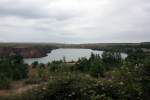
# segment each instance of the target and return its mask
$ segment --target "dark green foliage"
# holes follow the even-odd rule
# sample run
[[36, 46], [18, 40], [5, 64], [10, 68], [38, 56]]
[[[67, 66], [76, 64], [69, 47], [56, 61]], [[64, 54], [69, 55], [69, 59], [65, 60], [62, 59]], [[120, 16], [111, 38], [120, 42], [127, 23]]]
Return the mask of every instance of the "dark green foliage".
[[64, 74], [62, 75], [57, 77], [51, 80], [49, 80], [48, 84], [43, 86], [40, 86], [36, 88], [29, 91], [28, 91], [20, 96], [16, 96], [15, 99], [10, 98], [10, 100], [91, 100], [95, 94], [98, 89], [97, 90], [97, 85], [95, 80], [84, 77], [84, 78], [80, 76], [82, 75], [71, 74]]
[[128, 53], [128, 58], [127, 56], [126, 60], [129, 61], [134, 64], [141, 63], [142, 63], [146, 56], [146, 53], [141, 49], [137, 49]]
[[87, 72], [85, 73], [89, 72], [91, 76], [98, 77], [99, 76], [103, 76], [105, 69], [103, 65], [103, 63], [101, 57], [99, 55], [95, 55], [92, 53], [90, 58], [89, 59], [83, 58], [79, 59], [76, 65], [78, 69], [79, 70], [83, 72]]
[[[109, 52], [104, 52], [103, 57], [102, 59], [99, 55], [90, 54], [92, 55], [89, 59], [83, 58], [79, 59], [79, 61], [74, 65], [70, 65], [67, 63], [56, 61], [53, 62], [48, 64], [48, 70], [46, 70], [42, 67], [43, 68], [39, 68], [40, 77], [45, 77], [45, 72], [48, 72], [48, 77], [49, 75], [48, 82], [45, 84], [41, 84], [40, 86], [23, 93], [19, 95], [16, 95], [11, 97], [7, 97], [1, 100], [150, 100], [150, 96], [149, 98], [150, 92], [150, 58], [149, 54], [141, 51], [137, 51], [133, 50], [135, 51], [130, 52], [129, 56], [125, 61], [120, 58], [120, 54], [119, 53]], [[7, 79], [3, 78], [4, 82], [7, 82]], [[109, 68], [107, 67], [110, 66]], [[2, 74], [1, 77], [3, 76]], [[93, 77], [90, 76], [95, 76]]]
[[104, 77], [105, 67], [101, 61], [93, 61], [90, 65], [90, 70], [89, 68], [90, 74], [90, 75], [95, 77], [102, 76], [103, 78], [103, 75]]
[[8, 89], [10, 86], [10, 79], [6, 77], [5, 77], [3, 73], [0, 73], [0, 89]]
[[38, 61], [36, 61], [32, 63], [32, 67], [35, 68], [39, 65]]
[[79, 59], [76, 65], [78, 70], [83, 71], [88, 71], [89, 69], [89, 62], [87, 58], [82, 58], [80, 59]]
[[146, 99], [150, 99], [148, 98], [150, 94], [150, 57], [147, 57], [147, 59], [146, 57], [143, 63], [144, 64], [138, 65], [138, 67], [137, 74], [140, 79], [139, 80], [140, 83], [143, 89], [143, 97]]
[[83, 72], [88, 72], [93, 76], [97, 77], [100, 76], [104, 76], [105, 71], [110, 69], [114, 67], [116, 67], [120, 65], [121, 65], [122, 61], [120, 53], [114, 52], [103, 52], [102, 57], [100, 57], [97, 53], [96, 55], [92, 53], [90, 58], [88, 60], [87, 58], [83, 58], [79, 59], [76, 65], [78, 69], [79, 70]]
[[91, 54], [91, 56], [89, 60], [89, 67], [90, 75], [96, 77], [100, 76], [104, 76], [105, 69], [102, 61], [101, 57], [98, 55]]
[[49, 62], [48, 67], [50, 72], [56, 72], [62, 67], [63, 61], [54, 61], [50, 63]]
[[[9, 82], [9, 80], [19, 80], [27, 77], [27, 64], [26, 66], [23, 62], [23, 58], [21, 56], [17, 55], [13, 56], [11, 56], [7, 58], [1, 58], [0, 61], [0, 74], [1, 80], [0, 78], [1, 83], [0, 83], [2, 86], [3, 82], [5, 83], [10, 83]], [[6, 84], [7, 87], [8, 84]]]
[[[56, 76], [51, 79], [50, 79], [47, 85], [41, 85], [41, 86], [26, 92], [20, 96], [16, 96], [16, 99], [13, 100], [149, 100], [149, 81], [148, 81], [150, 77], [148, 73], [149, 71], [146, 66], [150, 64], [148, 62], [147, 60], [145, 64], [144, 62], [143, 68], [134, 66], [131, 66], [130, 63], [126, 62], [121, 68], [115, 69], [111, 71], [111, 77], [109, 78], [100, 78], [96, 79], [79, 73], [61, 74], [60, 73], [55, 75]], [[147, 80], [146, 84], [145, 82], [145, 76]], [[12, 100], [14, 99], [10, 99], [8, 100]]]
[[104, 64], [108, 67], [113, 67], [114, 66], [115, 67], [119, 65], [119, 63], [120, 65], [122, 61], [121, 54], [118, 52], [112, 52], [104, 51], [102, 55], [102, 59]]

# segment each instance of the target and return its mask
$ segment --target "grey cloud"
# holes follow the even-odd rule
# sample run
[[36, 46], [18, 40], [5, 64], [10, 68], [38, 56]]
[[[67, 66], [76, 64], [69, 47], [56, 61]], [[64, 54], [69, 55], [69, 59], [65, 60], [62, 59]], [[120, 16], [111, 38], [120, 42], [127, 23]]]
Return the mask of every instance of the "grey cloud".
[[[26, 18], [35, 18], [48, 17], [47, 11], [49, 11], [44, 7], [42, 7], [46, 5], [41, 5], [40, 2], [37, 2], [37, 5], [35, 0], [35, 2], [29, 2], [29, 0], [14, 0], [8, 1], [10, 0], [6, 0], [6, 2], [2, 0], [1, 2], [0, 0], [0, 16], [16, 16]], [[36, 0], [38, 1], [40, 0]]]
[[58, 9], [54, 6], [51, 7], [50, 5], [50, 1], [48, 0], [14, 0], [10, 1], [6, 0], [8, 2], [4, 2], [2, 1], [4, 0], [0, 1], [0, 16], [4, 16], [2, 17], [9, 16], [15, 16], [23, 18], [33, 18], [31, 19], [40, 18], [50, 18], [58, 20], [65, 20], [75, 16], [76, 14], [77, 16], [77, 12], [75, 11], [70, 11], [70, 9], [68, 9], [58, 8]]
[[0, 41], [4, 41], [15, 42], [13, 41], [22, 42], [34, 42], [38, 41], [45, 42], [66, 42], [71, 43], [94, 42], [133, 42], [150, 41], [150, 27], [149, 29], [150, 23], [149, 17], [150, 15], [150, 0], [126, 0], [122, 1], [114, 0], [10, 0], [0, 0]]
[[42, 14], [33, 10], [34, 9], [30, 10], [32, 9], [18, 9], [20, 8], [16, 9], [11, 9], [1, 8], [0, 11], [1, 12], [0, 15], [3, 16], [16, 16], [26, 18], [35, 18], [48, 17], [48, 15]]

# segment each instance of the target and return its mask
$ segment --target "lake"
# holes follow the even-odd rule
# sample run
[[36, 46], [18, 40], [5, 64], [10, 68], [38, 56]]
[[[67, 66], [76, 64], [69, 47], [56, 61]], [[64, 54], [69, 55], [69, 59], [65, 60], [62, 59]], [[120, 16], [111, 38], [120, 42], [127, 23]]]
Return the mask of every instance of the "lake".
[[[47, 55], [46, 57], [36, 58], [30, 58], [24, 59], [24, 62], [28, 64], [32, 64], [33, 62], [38, 61], [39, 63], [43, 63], [45, 64], [52, 61], [56, 60], [56, 61], [60, 60], [64, 60], [63, 59], [65, 56], [65, 60], [68, 62], [73, 61], [77, 61], [79, 58], [84, 57], [89, 58], [91, 54], [91, 53], [98, 54], [101, 56], [103, 52], [103, 51], [94, 50], [88, 49], [75, 49], [65, 48], [62, 48], [58, 49], [52, 50], [52, 52], [47, 54]], [[126, 58], [127, 56], [128, 55], [123, 53], [121, 54], [122, 58]]]

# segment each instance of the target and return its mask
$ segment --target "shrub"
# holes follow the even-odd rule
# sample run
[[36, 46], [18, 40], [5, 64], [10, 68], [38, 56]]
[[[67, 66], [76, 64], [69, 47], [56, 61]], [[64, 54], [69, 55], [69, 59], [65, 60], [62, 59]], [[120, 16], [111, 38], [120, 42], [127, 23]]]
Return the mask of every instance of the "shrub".
[[10, 86], [10, 79], [6, 77], [5, 77], [3, 73], [0, 73], [0, 89], [8, 89]]
[[27, 69], [27, 64], [26, 66], [23, 62], [23, 58], [22, 57], [18, 55], [13, 55], [15, 56], [11, 56], [6, 58], [5, 57], [0, 59], [0, 86], [5, 88], [9, 87], [10, 80], [18, 80], [23, 79], [27, 77], [28, 70]]
[[39, 64], [38, 61], [36, 61], [32, 63], [32, 68], [36, 68]]

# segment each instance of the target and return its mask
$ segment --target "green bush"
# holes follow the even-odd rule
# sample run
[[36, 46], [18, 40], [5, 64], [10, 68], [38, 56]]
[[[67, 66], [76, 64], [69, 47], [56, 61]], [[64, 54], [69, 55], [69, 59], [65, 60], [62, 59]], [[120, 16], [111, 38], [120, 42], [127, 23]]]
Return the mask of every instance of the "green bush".
[[11, 80], [9, 78], [5, 77], [3, 73], [0, 73], [0, 89], [8, 89], [10, 86], [10, 82]]
[[4, 89], [5, 88], [9, 87], [10, 80], [18, 80], [23, 79], [27, 77], [28, 70], [27, 69], [27, 64], [26, 66], [23, 62], [23, 58], [21, 56], [17, 55], [13, 56], [12, 56], [5, 58], [0, 58], [0, 87], [3, 87], [4, 85]]
[[32, 68], [36, 68], [39, 64], [38, 61], [36, 61], [32, 63]]
[[90, 73], [92, 77], [93, 76], [96, 77], [100, 76], [104, 77], [104, 73], [109, 70], [113, 68], [108, 68], [109, 65], [109, 67], [111, 66], [115, 66], [113, 65], [117, 66], [120, 65], [122, 61], [121, 58], [120, 53], [114, 53], [108, 52], [104, 52], [102, 56], [103, 56], [102, 58], [98, 55], [96, 53], [96, 55], [92, 53], [89, 59], [83, 58], [79, 59], [77, 63], [76, 62], [77, 69], [83, 72]]

